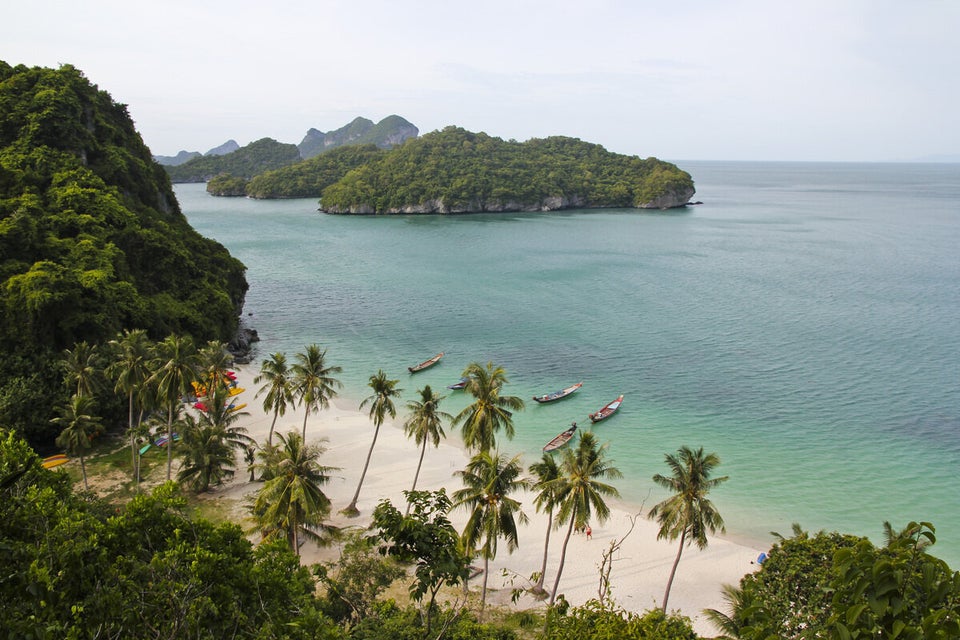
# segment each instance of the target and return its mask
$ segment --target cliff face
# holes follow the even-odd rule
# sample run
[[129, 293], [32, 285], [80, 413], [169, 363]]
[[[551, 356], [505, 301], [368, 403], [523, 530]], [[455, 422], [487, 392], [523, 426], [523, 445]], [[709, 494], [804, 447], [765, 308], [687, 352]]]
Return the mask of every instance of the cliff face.
[[308, 159], [330, 150], [343, 146], [352, 145], [373, 144], [382, 149], [398, 145], [410, 138], [415, 138], [419, 133], [419, 129], [400, 116], [392, 115], [375, 124], [369, 119], [357, 117], [352, 122], [337, 130], [325, 133], [313, 128], [309, 130], [298, 146], [302, 159]]

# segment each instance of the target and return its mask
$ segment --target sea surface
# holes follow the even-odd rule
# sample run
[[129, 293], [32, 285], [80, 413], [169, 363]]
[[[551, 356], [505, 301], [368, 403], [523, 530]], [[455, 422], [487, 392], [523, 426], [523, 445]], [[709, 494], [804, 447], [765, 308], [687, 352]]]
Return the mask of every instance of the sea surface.
[[[276, 351], [292, 356], [314, 342], [327, 349], [328, 361], [343, 368], [341, 398], [349, 405], [369, 395], [366, 382], [379, 368], [401, 381], [404, 403], [426, 384], [447, 394], [442, 407], [453, 415], [468, 403], [462, 391], [446, 391], [470, 362], [494, 362], [508, 371], [506, 392], [527, 399], [527, 409], [515, 415], [517, 436], [500, 442], [502, 450], [535, 459], [544, 444], [574, 421], [589, 429], [587, 415], [624, 393], [620, 413], [592, 428], [625, 478], [616, 483], [626, 503], [648, 508], [665, 496], [650, 477], [668, 472], [663, 456], [685, 445], [718, 453], [727, 481], [710, 495], [726, 521], [728, 537], [766, 549], [773, 542], [770, 531], [790, 534], [791, 525], [861, 534], [882, 543], [882, 522], [932, 521], [938, 532], [934, 553], [960, 569], [960, 164], [873, 164], [678, 162], [695, 180], [699, 205], [668, 211], [605, 210], [448, 216], [346, 217], [318, 213], [316, 200], [255, 201], [207, 196], [203, 185], [180, 185], [175, 189], [184, 212], [197, 231], [222, 243], [249, 268], [245, 321], [260, 333], [257, 361]], [[529, 399], [583, 381], [580, 392], [555, 404], [539, 405]], [[412, 376], [406, 368], [444, 350], [441, 364]]]

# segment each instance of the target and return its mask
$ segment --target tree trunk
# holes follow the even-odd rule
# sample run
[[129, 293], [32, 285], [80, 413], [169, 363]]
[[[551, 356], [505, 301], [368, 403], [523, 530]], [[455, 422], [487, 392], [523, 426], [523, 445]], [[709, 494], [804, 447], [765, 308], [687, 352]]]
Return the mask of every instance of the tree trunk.
[[278, 417], [278, 413], [279, 412], [275, 411], [268, 435], [267, 445], [269, 448], [272, 444], [272, 438], [274, 431], [275, 425]]
[[543, 586], [545, 578], [545, 574], [548, 558], [548, 551], [553, 519], [553, 510], [551, 507], [548, 511], [548, 526], [546, 534], [542, 565], [540, 575], [538, 581], [533, 590], [536, 593], [543, 593], [544, 591]]
[[85, 462], [84, 457], [82, 453], [80, 453], [80, 459], [82, 474], [85, 490], [89, 490], [87, 475], [85, 469]]
[[[424, 457], [427, 443], [427, 439], [425, 436], [422, 444], [421, 453], [416, 471], [411, 492], [415, 491], [419, 475]], [[409, 515], [410, 507], [411, 504], [408, 498], [407, 507], [405, 515]]]
[[667, 603], [677, 567], [681, 557], [686, 535], [686, 529], [684, 529], [681, 535], [679, 549], [672, 567], [666, 588], [662, 607], [662, 611], [666, 616], [667, 610]]
[[173, 437], [172, 427], [173, 423], [173, 409], [172, 405], [168, 409], [168, 418], [167, 441], [166, 445], [167, 449], [167, 481], [171, 480], [172, 466], [172, 459]]
[[573, 529], [575, 518], [575, 514], [571, 514], [570, 523], [562, 546], [561, 557], [557, 572], [553, 589], [550, 596], [549, 603], [550, 607], [554, 604], [560, 579], [564, 566], [567, 547]]
[[357, 508], [357, 503], [363, 482], [365, 478], [378, 436], [380, 425], [376, 424], [375, 433], [368, 453], [356, 491], [349, 505], [344, 511], [348, 515], [359, 515], [359, 512]]
[[138, 481], [137, 458], [137, 449], [135, 435], [133, 428], [133, 391], [131, 390], [128, 395], [128, 428], [130, 432], [131, 446], [132, 474], [133, 472], [135, 481]]
[[486, 553], [484, 555], [484, 577], [481, 595], [481, 606], [479, 620], [482, 622], [485, 605], [486, 594], [487, 592], [488, 577], [489, 559]]
[[302, 430], [302, 438], [304, 445], [306, 441], [306, 430], [307, 422], [310, 412], [309, 407], [307, 407], [303, 423]]

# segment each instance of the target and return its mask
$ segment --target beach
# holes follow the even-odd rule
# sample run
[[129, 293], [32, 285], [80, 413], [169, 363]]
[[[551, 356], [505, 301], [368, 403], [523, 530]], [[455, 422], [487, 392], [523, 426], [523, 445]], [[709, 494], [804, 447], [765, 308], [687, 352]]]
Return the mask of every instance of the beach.
[[[375, 429], [367, 414], [346, 400], [335, 398], [330, 407], [310, 416], [307, 426], [307, 442], [322, 441], [326, 449], [320, 463], [339, 469], [331, 473], [331, 481], [322, 488], [333, 504], [329, 523], [341, 527], [367, 527], [375, 505], [386, 498], [401, 509], [405, 503], [403, 491], [410, 490], [420, 451], [414, 440], [405, 438], [402, 428], [404, 409], [400, 404], [397, 419], [382, 425], [357, 505], [361, 516], [351, 519], [339, 513], [353, 498]], [[603, 555], [614, 541], [623, 540], [614, 555], [610, 576], [613, 600], [625, 609], [639, 613], [660, 606], [679, 541], [657, 541], [658, 523], [645, 518], [649, 505], [634, 505], [611, 501], [611, 517], [604, 523], [592, 522], [592, 539], [579, 532], [572, 534], [558, 591], [574, 606], [598, 596]], [[721, 594], [723, 584], [737, 584], [742, 576], [757, 569], [755, 562], [761, 551], [720, 537], [712, 537], [707, 548], [700, 551], [695, 545], [684, 549], [668, 601], [668, 608], [690, 617], [698, 634], [709, 637], [717, 633], [701, 611], [707, 608], [726, 610]], [[530, 522], [519, 526], [519, 548], [511, 554], [501, 543], [497, 557], [489, 562], [488, 603], [510, 605], [512, 589], [529, 585], [529, 576], [541, 568], [548, 515], [535, 511], [533, 492], [517, 495]], [[428, 445], [417, 490], [447, 489], [448, 496], [461, 487], [455, 472], [464, 468], [468, 460], [457, 430], [445, 424], [446, 438], [437, 449]], [[252, 382], [260, 369], [253, 364], [236, 368], [238, 385], [246, 390], [240, 395], [247, 413], [237, 423], [261, 444], [266, 441], [272, 417], [262, 410], [262, 397], [254, 399], [258, 386]], [[262, 485], [248, 482], [248, 475], [239, 469], [231, 484], [210, 494], [210, 499], [241, 501]], [[552, 532], [544, 587], [553, 586], [566, 526]], [[336, 559], [339, 548], [319, 548], [308, 541], [302, 548], [302, 563], [309, 564]], [[277, 433], [302, 429], [303, 411], [290, 409], [277, 421]], [[544, 607], [545, 603], [525, 594], [514, 605], [520, 609]], [[454, 509], [449, 518], [459, 531], [468, 517], [465, 509]], [[471, 588], [480, 589], [482, 577], [472, 579]], [[525, 467], [535, 460], [524, 458]]]

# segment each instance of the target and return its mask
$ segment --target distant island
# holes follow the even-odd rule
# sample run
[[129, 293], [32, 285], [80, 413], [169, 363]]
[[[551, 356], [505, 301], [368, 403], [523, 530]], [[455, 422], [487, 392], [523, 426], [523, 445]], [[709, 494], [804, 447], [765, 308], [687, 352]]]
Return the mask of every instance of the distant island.
[[360, 137], [340, 138], [339, 144], [306, 160], [293, 160], [298, 148], [265, 138], [216, 160], [219, 172], [213, 175], [211, 158], [198, 158], [181, 167], [166, 167], [173, 178], [181, 172], [209, 166], [193, 182], [206, 177], [208, 193], [220, 196], [244, 196], [261, 199], [288, 198], [320, 198], [320, 210], [332, 214], [389, 214], [548, 211], [576, 208], [621, 208], [664, 209], [688, 205], [695, 191], [691, 176], [673, 164], [656, 159], [611, 153], [599, 145], [561, 136], [517, 142], [452, 126], [417, 137], [406, 137], [401, 144], [359, 144]]

